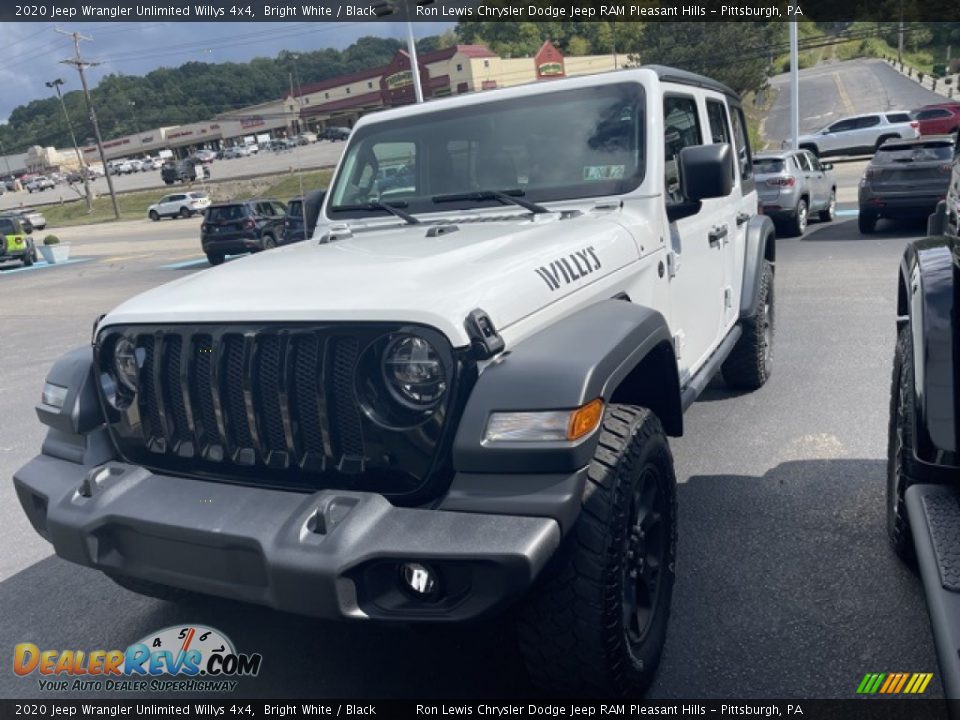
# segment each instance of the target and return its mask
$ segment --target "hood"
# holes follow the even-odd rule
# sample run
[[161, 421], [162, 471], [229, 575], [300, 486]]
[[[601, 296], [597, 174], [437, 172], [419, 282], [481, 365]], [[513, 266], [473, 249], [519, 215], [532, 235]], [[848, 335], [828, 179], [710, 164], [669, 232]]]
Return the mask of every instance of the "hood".
[[386, 225], [354, 230], [354, 235], [323, 244], [314, 239], [232, 261], [156, 288], [123, 303], [105, 318], [101, 325], [147, 323], [310, 321], [376, 321], [418, 323], [432, 326], [444, 333], [456, 347], [470, 343], [463, 322], [472, 309], [483, 308], [500, 331], [539, 309], [590, 286], [593, 282], [639, 258], [638, 245], [612, 212], [561, 219], [560, 213], [538, 216], [535, 222], [524, 216], [494, 219], [479, 214], [455, 225], [456, 230], [436, 235], [436, 225]]

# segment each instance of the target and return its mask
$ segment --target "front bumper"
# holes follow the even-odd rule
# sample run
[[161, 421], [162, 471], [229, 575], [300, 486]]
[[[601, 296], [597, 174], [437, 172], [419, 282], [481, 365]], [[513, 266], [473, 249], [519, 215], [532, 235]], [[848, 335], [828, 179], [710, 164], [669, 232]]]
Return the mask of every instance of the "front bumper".
[[[534, 580], [560, 544], [561, 526], [554, 518], [395, 507], [378, 494], [328, 490], [306, 494], [159, 475], [133, 465], [113, 461], [93, 468], [42, 454], [25, 465], [13, 476], [18, 497], [34, 528], [53, 545], [57, 555], [69, 561], [108, 572], [317, 617], [419, 621], [464, 620], [485, 614], [517, 598]], [[400, 566], [404, 561], [427, 564], [439, 577], [439, 594], [425, 601], [402, 588]]]

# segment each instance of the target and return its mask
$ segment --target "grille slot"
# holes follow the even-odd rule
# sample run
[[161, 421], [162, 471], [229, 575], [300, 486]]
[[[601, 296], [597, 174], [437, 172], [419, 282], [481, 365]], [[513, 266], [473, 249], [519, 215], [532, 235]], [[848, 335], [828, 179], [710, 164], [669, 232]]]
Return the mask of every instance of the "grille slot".
[[354, 393], [356, 367], [361, 349], [357, 336], [330, 336], [308, 331], [213, 331], [207, 332], [160, 332], [138, 335], [138, 347], [143, 350], [139, 397], [146, 447], [155, 454], [173, 453], [182, 458], [194, 458], [237, 465], [354, 474], [362, 472], [366, 465], [363, 420]]

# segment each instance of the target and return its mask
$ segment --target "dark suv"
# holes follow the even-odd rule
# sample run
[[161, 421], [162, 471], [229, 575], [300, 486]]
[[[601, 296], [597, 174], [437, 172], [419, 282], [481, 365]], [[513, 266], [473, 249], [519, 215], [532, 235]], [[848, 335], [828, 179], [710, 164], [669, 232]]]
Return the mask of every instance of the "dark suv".
[[325, 195], [325, 191], [317, 190], [306, 194], [303, 198], [299, 197], [291, 199], [288, 204], [284, 226], [283, 244], [302, 241], [312, 236]]
[[283, 203], [270, 199], [258, 199], [238, 202], [215, 203], [206, 210], [204, 222], [201, 226], [201, 239], [203, 250], [212, 266], [222, 263], [226, 255], [260, 251], [275, 247], [282, 242], [287, 208]]

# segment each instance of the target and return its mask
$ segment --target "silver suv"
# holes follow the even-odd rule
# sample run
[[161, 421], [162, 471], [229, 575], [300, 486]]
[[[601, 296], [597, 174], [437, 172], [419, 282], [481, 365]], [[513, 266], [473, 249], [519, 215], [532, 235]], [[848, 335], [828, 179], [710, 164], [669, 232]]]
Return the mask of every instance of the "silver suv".
[[815, 155], [805, 150], [758, 154], [754, 157], [753, 164], [760, 206], [763, 212], [788, 234], [798, 236], [804, 233], [811, 212], [816, 212], [823, 223], [834, 220], [836, 209], [836, 181], [830, 163], [821, 163]]

